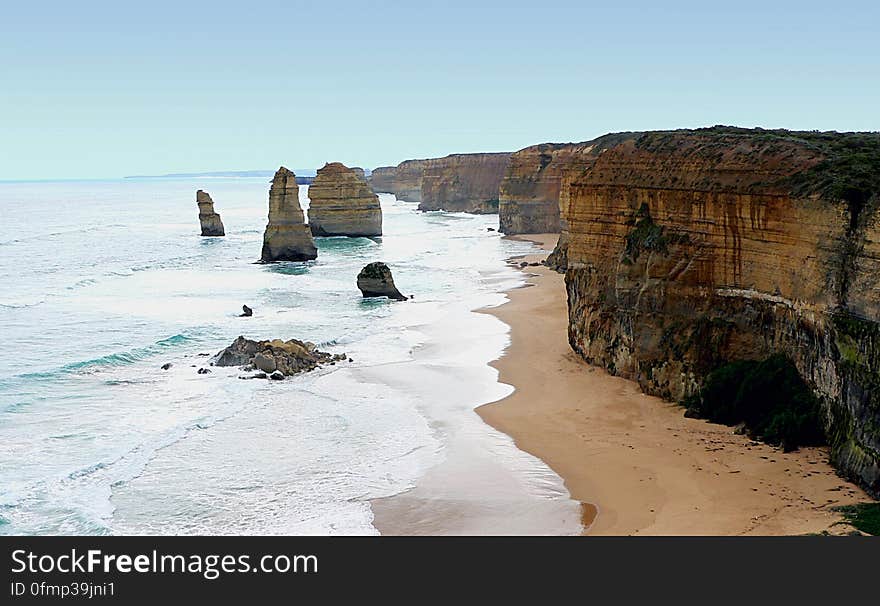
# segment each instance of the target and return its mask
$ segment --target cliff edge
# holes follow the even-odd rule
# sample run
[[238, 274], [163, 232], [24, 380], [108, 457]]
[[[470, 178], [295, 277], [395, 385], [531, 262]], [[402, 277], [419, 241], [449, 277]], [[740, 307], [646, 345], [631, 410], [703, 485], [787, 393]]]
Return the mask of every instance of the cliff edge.
[[599, 154], [591, 166], [570, 180], [565, 216], [569, 228], [566, 280], [569, 308], [569, 341], [574, 350], [589, 362], [637, 381], [646, 392], [679, 401], [698, 393], [708, 374], [726, 364], [744, 360], [764, 360], [777, 353], [788, 357], [818, 399], [834, 465], [876, 495], [880, 494], [880, 191], [880, 134], [771, 131], [719, 127], [687, 131], [649, 132], [625, 140]]
[[419, 209], [424, 211], [439, 210], [480, 214], [497, 213], [500, 182], [506, 173], [511, 153], [476, 153], [472, 154], [455, 154], [440, 158], [401, 161], [396, 167], [378, 167], [371, 172], [370, 185], [375, 193], [391, 193], [401, 200], [419, 203]]
[[546, 143], [528, 147], [512, 154], [508, 168], [500, 185], [499, 200], [500, 231], [508, 235], [519, 234], [558, 233], [564, 230], [564, 220], [560, 211], [562, 201], [565, 197], [567, 180], [589, 168], [602, 152], [622, 141], [634, 137], [638, 133], [613, 133], [582, 143]]

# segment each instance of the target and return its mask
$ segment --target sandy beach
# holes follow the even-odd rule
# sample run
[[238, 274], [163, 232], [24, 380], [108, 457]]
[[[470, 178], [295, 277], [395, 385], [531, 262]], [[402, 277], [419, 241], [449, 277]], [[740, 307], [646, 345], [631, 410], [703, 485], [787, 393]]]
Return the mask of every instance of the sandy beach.
[[[500, 381], [516, 387], [510, 396], [476, 410], [488, 424], [513, 437], [517, 446], [541, 459], [562, 477], [572, 497], [585, 504], [584, 512], [598, 512], [584, 533], [592, 535], [793, 535], [826, 531], [837, 534], [849, 531], [833, 507], [871, 499], [857, 486], [836, 476], [825, 448], [804, 448], [792, 453], [734, 434], [732, 428], [685, 417], [680, 406], [642, 394], [636, 384], [585, 364], [568, 348], [566, 298], [563, 276], [542, 266], [523, 268], [529, 275], [527, 286], [508, 293], [511, 302], [485, 311], [511, 326], [511, 343], [502, 358], [491, 364], [500, 372]], [[528, 236], [548, 251], [555, 245], [556, 235]], [[536, 255], [526, 261], [540, 260], [546, 255]]]

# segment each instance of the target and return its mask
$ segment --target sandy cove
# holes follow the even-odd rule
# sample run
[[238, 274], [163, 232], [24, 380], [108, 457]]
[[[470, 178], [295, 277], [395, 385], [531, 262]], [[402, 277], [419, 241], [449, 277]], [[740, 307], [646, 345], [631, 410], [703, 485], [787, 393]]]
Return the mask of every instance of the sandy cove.
[[[492, 364], [500, 373], [499, 381], [515, 386], [513, 395], [476, 409], [485, 422], [512, 437], [519, 448], [544, 460], [563, 480], [573, 498], [585, 504], [585, 522], [594, 505], [599, 514], [585, 532], [592, 535], [788, 535], [829, 531], [836, 534], [850, 531], [832, 507], [871, 500], [859, 487], [838, 477], [828, 462], [827, 448], [803, 448], [791, 454], [733, 433], [732, 428], [684, 417], [682, 407], [641, 393], [638, 385], [586, 364], [570, 350], [567, 340], [567, 310], [564, 277], [542, 266], [523, 268], [529, 275], [527, 286], [508, 293], [510, 302], [483, 312], [496, 316], [511, 327], [511, 343], [502, 358]], [[557, 238], [555, 234], [524, 237], [551, 251]], [[545, 255], [525, 257], [526, 261], [541, 260]]]

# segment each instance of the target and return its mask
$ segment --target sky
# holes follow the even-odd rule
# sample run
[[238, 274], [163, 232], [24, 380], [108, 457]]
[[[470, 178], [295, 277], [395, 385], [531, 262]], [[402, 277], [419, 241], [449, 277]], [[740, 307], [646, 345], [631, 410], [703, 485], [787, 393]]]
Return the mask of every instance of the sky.
[[333, 161], [370, 168], [410, 159], [466, 152], [510, 151], [545, 141], [582, 141], [612, 131], [682, 128], [720, 124], [813, 130], [880, 130], [880, 2], [869, 0], [811, 1], [768, 0], [628, 2], [624, 0], [500, 2], [460, 1], [313, 2], [250, 0], [199, 2], [9, 1], [0, 4], [0, 179], [112, 178], [136, 174], [312, 167]]

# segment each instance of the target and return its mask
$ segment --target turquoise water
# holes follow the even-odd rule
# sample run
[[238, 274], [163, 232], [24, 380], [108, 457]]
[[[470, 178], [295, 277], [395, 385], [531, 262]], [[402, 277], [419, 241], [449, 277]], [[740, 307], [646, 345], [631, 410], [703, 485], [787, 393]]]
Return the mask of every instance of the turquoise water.
[[[426, 471], [445, 459], [455, 420], [481, 402], [469, 402], [453, 415], [446, 402], [370, 376], [370, 370], [398, 364], [405, 374], [420, 364], [418, 352], [432, 345], [481, 369], [468, 390], [488, 402], [509, 392], [484, 364], [498, 355], [507, 342], [506, 328], [493, 318], [470, 310], [504, 302], [503, 290], [519, 284], [521, 276], [503, 263], [507, 257], [532, 251], [531, 244], [506, 240], [486, 228], [497, 224], [497, 217], [417, 212], [415, 205], [382, 195], [385, 235], [379, 239], [318, 238], [319, 257], [315, 262], [257, 265], [268, 203], [266, 179], [185, 179], [0, 184], [0, 332], [5, 338], [0, 361], [0, 534], [226, 533], [373, 534], [370, 500], [411, 489]], [[277, 383], [238, 379], [239, 370], [212, 368], [212, 374], [198, 375], [196, 370], [240, 334], [253, 338], [296, 338], [313, 341], [331, 353], [347, 352], [355, 362]], [[389, 262], [400, 290], [416, 298], [404, 303], [362, 299], [354, 281], [361, 266], [376, 259]], [[200, 238], [194, 192], [199, 188], [210, 191], [226, 227], [226, 238]], [[450, 339], [468, 318], [468, 340]], [[252, 318], [238, 318], [243, 303], [256, 310]], [[515, 462], [522, 454], [511, 447], [499, 446]], [[555, 484], [543, 497], [565, 498]], [[301, 187], [301, 200], [307, 206], [307, 188]], [[530, 457], [526, 466], [545, 469]]]

